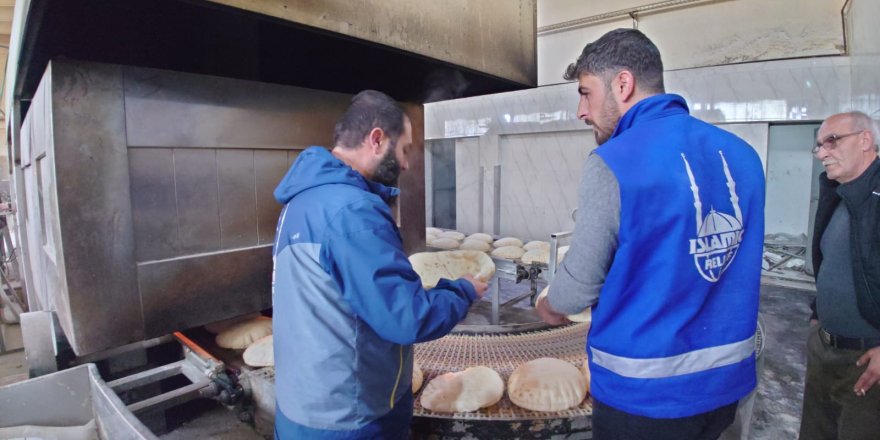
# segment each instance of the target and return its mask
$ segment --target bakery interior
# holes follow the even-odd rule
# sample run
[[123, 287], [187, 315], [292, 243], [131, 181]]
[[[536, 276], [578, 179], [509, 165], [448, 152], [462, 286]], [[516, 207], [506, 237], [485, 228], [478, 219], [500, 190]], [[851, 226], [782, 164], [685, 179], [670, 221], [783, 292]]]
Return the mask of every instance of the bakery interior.
[[[880, 2], [873, 0], [591, 0], [310, 1], [288, 0], [0, 0], [0, 53], [5, 61], [2, 114], [6, 145], [0, 153], [0, 276], [0, 428], [19, 425], [90, 427], [100, 439], [271, 439], [276, 406], [272, 354], [272, 247], [281, 208], [271, 193], [301, 151], [312, 145], [329, 145], [337, 117], [360, 89], [379, 89], [400, 102], [413, 123], [413, 147], [395, 210], [405, 249], [427, 288], [443, 275], [429, 267], [483, 273], [490, 289], [449, 336], [414, 346], [420, 386], [414, 386], [413, 439], [510, 438], [592, 439], [591, 410], [584, 346], [591, 321], [587, 313], [558, 328], [543, 323], [534, 310], [535, 300], [553, 279], [571, 241], [583, 162], [596, 145], [592, 130], [576, 117], [576, 86], [561, 76], [586, 43], [617, 27], [636, 28], [651, 36], [664, 56], [666, 90], [685, 97], [692, 115], [744, 138], [761, 156], [767, 183], [760, 318], [756, 334], [759, 386], [740, 407], [724, 439], [797, 439], [804, 380], [809, 304], [815, 293], [810, 246], [821, 166], [808, 151], [823, 118], [849, 109], [880, 118]], [[580, 399], [562, 408], [530, 408], [511, 393], [511, 383], [534, 362], [570, 378]], [[423, 397], [433, 379], [467, 371], [483, 382], [497, 381], [507, 388], [481, 408], [459, 408]]]

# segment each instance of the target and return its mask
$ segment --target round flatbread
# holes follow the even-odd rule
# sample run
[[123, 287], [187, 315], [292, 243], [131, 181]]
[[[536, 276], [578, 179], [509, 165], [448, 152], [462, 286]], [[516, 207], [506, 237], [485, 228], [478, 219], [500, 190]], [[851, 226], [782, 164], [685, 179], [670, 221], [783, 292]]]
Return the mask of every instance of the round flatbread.
[[412, 390], [413, 394], [417, 393], [422, 386], [424, 377], [423, 372], [418, 363], [414, 362], [413, 366], [412, 377]]
[[440, 229], [432, 227], [426, 227], [426, 235], [438, 235], [444, 231]]
[[562, 246], [558, 248], [557, 257], [557, 264], [561, 263], [565, 257], [570, 247], [571, 246]]
[[534, 248], [525, 252], [520, 259], [524, 264], [538, 263], [543, 264], [549, 264], [549, 250], [542, 248]]
[[422, 407], [437, 412], [451, 413], [462, 412], [470, 412], [493, 405], [502, 399], [504, 391], [504, 382], [498, 373], [493, 369], [483, 366], [476, 366], [457, 373], [447, 373], [436, 377], [427, 384], [420, 400]]
[[253, 320], [261, 316], [261, 313], [252, 313], [248, 314], [210, 323], [204, 326], [205, 330], [215, 335], [241, 322]]
[[584, 376], [586, 381], [586, 390], [588, 394], [590, 390], [590, 376], [591, 378], [589, 367], [589, 360], [588, 358], [584, 360], [584, 361], [581, 368], [581, 372]]
[[448, 250], [457, 249], [460, 245], [459, 241], [451, 238], [444, 238], [440, 237], [442, 238], [437, 238], [429, 242], [428, 245], [435, 248]]
[[504, 246], [494, 249], [491, 253], [491, 255], [498, 258], [515, 260], [523, 256], [525, 252], [521, 247], [513, 246]]
[[492, 245], [496, 248], [499, 248], [509, 246], [513, 246], [522, 248], [523, 243], [520, 239], [513, 237], [506, 237], [495, 241]]
[[[571, 321], [581, 323], [587, 322], [591, 322], [591, 309], [593, 308], [589, 307], [583, 311], [579, 313], [565, 316]], [[537, 301], [542, 299], [546, 297], [549, 291], [549, 285], [541, 291], [536, 299], [535, 305]]]
[[549, 242], [545, 241], [531, 241], [522, 246], [526, 251], [537, 249], [544, 249], [549, 252], [551, 246]]
[[460, 245], [459, 249], [466, 250], [474, 250], [483, 252], [487, 252], [491, 250], [491, 245], [484, 241], [473, 239], [468, 238]]
[[246, 365], [256, 367], [263, 367], [274, 366], [273, 335], [269, 335], [259, 339], [247, 347], [243, 354], [243, 359]]
[[260, 317], [255, 319], [238, 323], [227, 329], [221, 332], [215, 337], [215, 341], [218, 346], [222, 348], [237, 349], [244, 349], [257, 340], [268, 335], [272, 334], [272, 319], [267, 317]]
[[494, 240], [492, 236], [488, 234], [484, 233], [475, 233], [468, 236], [467, 236], [465, 240], [477, 240], [485, 242], [489, 244], [492, 244]]
[[458, 241], [462, 241], [465, 237], [465, 234], [462, 233], [457, 231], [445, 231], [438, 234], [438, 238], [450, 238]]
[[539, 358], [520, 365], [511, 375], [508, 381], [508, 394], [512, 402], [518, 406], [529, 410], [546, 412], [561, 411], [575, 406], [581, 403], [585, 397], [587, 384], [585, 378], [578, 368], [567, 362], [553, 358]]
[[427, 289], [435, 287], [441, 278], [453, 280], [458, 279], [465, 275], [472, 274], [477, 280], [488, 282], [495, 273], [495, 264], [484, 252], [469, 250], [459, 250], [455, 251], [427, 252], [414, 254], [409, 257], [409, 261], [422, 280], [423, 286]]

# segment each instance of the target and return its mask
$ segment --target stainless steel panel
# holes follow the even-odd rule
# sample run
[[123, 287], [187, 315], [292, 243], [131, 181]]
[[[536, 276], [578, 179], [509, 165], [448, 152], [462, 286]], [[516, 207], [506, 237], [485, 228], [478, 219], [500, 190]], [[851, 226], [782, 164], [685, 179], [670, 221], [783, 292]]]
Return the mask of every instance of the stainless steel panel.
[[220, 239], [219, 202], [216, 151], [209, 149], [182, 149], [174, 149], [174, 169], [177, 200], [177, 217], [180, 245], [180, 251], [182, 255], [220, 250]]
[[220, 231], [220, 248], [227, 249], [258, 245], [258, 226], [255, 171], [255, 154], [253, 150], [237, 150], [217, 150], [217, 155]]
[[[48, 148], [54, 156], [54, 182], [51, 186], [57, 191], [57, 211], [48, 213], [45, 220], [48, 233], [51, 228], [57, 234], [54, 265], [47, 267], [47, 275], [57, 270], [58, 277], [47, 286], [48, 293], [58, 299], [55, 303], [61, 324], [77, 355], [100, 350], [144, 338], [142, 316], [139, 309], [135, 278], [133, 225], [130, 210], [128, 153], [125, 141], [125, 117], [121, 69], [116, 66], [67, 63], [53, 64], [50, 70], [52, 90], [51, 120], [43, 120], [51, 127], [54, 143]], [[62, 307], [65, 300], [69, 305], [69, 310]]]
[[282, 206], [275, 200], [273, 192], [289, 168], [288, 151], [254, 150], [254, 166], [256, 170], [256, 186], [257, 204], [256, 213], [258, 221], [258, 238], [259, 244], [273, 244], [277, 223]]
[[350, 95], [247, 81], [138, 68], [125, 68], [125, 102], [128, 145], [132, 147], [161, 147], [260, 148], [287, 149], [312, 145], [329, 145], [336, 121], [350, 101]]
[[238, 315], [245, 311], [258, 311], [271, 306], [271, 268], [272, 264], [271, 245], [252, 248], [139, 264], [138, 269], [138, 281], [141, 293], [147, 334], [151, 336], [159, 335], [205, 323]]
[[132, 204], [131, 208], [135, 235], [135, 261], [148, 261], [174, 257], [179, 255], [178, 227], [176, 214], [177, 210], [174, 175], [173, 150], [166, 148], [145, 148], [141, 149], [129, 149], [130, 188]]
[[449, 0], [438, 2], [415, 2], [408, 0], [391, 0], [360, 2], [341, 0], [308, 1], [304, 0], [210, 0], [216, 3], [227, 5], [320, 29], [370, 41], [486, 73], [525, 85], [533, 86], [537, 84], [536, 57], [536, 0]]

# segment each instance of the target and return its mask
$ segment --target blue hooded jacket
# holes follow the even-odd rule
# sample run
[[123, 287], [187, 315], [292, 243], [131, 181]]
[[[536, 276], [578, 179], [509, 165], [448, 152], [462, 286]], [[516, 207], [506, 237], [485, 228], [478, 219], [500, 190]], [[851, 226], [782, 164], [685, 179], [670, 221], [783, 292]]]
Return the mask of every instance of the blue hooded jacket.
[[372, 182], [321, 147], [311, 147], [300, 154], [275, 191], [275, 199], [285, 205], [279, 221], [274, 248], [273, 288], [274, 348], [276, 367], [276, 438], [394, 438], [406, 434], [412, 413], [412, 344], [443, 337], [463, 318], [476, 295], [471, 284], [463, 280], [441, 280], [437, 287], [426, 292], [403, 251], [401, 238], [388, 204], [400, 191]]

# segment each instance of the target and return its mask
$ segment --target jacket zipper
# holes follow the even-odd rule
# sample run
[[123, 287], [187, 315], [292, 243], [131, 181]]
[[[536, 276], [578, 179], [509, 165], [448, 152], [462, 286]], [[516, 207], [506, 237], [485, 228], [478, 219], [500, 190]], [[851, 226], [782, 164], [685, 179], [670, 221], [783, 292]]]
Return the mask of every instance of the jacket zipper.
[[390, 408], [393, 409], [394, 407], [396, 392], [399, 386], [401, 375], [402, 377], [403, 364], [404, 360], [403, 353], [403, 346], [399, 344], [399, 365], [397, 377], [391, 394], [390, 401]]

